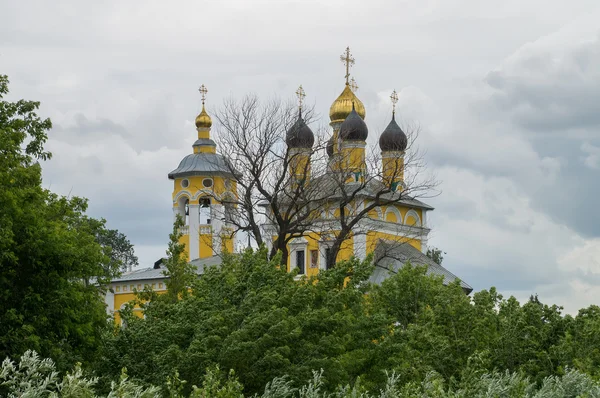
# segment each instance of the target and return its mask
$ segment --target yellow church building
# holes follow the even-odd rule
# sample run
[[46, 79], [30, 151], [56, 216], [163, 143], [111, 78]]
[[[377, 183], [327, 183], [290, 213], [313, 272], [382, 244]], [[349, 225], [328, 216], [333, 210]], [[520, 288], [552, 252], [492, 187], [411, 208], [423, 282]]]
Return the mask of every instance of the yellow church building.
[[[456, 276], [426, 256], [429, 229], [428, 216], [432, 207], [404, 193], [404, 162], [408, 139], [395, 120], [396, 92], [392, 93], [392, 118], [378, 139], [381, 168], [375, 176], [369, 174], [366, 159], [368, 128], [365, 122], [366, 113], [364, 105], [353, 90], [353, 81], [349, 80], [349, 67], [354, 62], [347, 48], [343, 58], [346, 65], [345, 85], [340, 95], [334, 100], [329, 111], [331, 134], [326, 150], [328, 159], [327, 171], [313, 178], [310, 174], [310, 165], [315, 136], [303, 119], [300, 111], [296, 122], [286, 134], [285, 140], [291, 154], [296, 160], [290, 163], [289, 173], [304, 184], [313, 184], [322, 195], [322, 203], [311, 231], [288, 241], [287, 269], [302, 275], [312, 276], [334, 265], [329, 252], [340, 216], [339, 201], [351, 190], [353, 199], [347, 206], [349, 215], [371, 207], [366, 216], [361, 218], [344, 241], [335, 261], [347, 259], [353, 256], [362, 259], [374, 251], [377, 265], [370, 281], [378, 283], [409, 260], [412, 264], [427, 265], [429, 273], [443, 276], [446, 283], [456, 280]], [[216, 144], [211, 138], [212, 121], [205, 109], [206, 88], [202, 85], [200, 89], [202, 97], [202, 110], [195, 120], [197, 138], [192, 146], [192, 150], [167, 177], [173, 181], [172, 206], [174, 218], [179, 215], [186, 221], [181, 234], [190, 260], [200, 276], [206, 266], [218, 266], [222, 252], [233, 253], [236, 237], [231, 218], [234, 212], [230, 205], [237, 196], [236, 172], [228, 165], [226, 157], [218, 153]], [[135, 296], [135, 292], [148, 287], [159, 292], [166, 289], [161, 260], [152, 267], [131, 271], [112, 281], [106, 296], [107, 311], [118, 317], [118, 311]], [[272, 242], [276, 230], [267, 218], [263, 226], [266, 242]], [[461, 280], [462, 287], [467, 294], [473, 289]], [[304, 93], [301, 87], [298, 92], [301, 106]], [[386, 205], [372, 206], [375, 201], [382, 201]], [[388, 193], [383, 187], [391, 187]]]

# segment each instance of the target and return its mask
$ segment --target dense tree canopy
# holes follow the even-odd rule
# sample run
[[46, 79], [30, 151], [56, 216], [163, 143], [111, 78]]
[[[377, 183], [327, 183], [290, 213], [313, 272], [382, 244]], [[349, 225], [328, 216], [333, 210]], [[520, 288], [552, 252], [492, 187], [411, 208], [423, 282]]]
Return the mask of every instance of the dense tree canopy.
[[270, 380], [286, 375], [291, 386], [299, 386], [311, 377], [312, 371], [323, 369], [321, 382], [324, 391], [332, 391], [341, 385], [353, 385], [359, 379], [363, 388], [375, 391], [385, 386], [392, 371], [396, 385], [419, 384], [432, 375], [447, 388], [459, 389], [486, 374], [509, 372], [524, 386], [543, 382], [547, 377], [562, 376], [571, 367], [596, 376], [598, 365], [598, 347], [594, 331], [600, 327], [600, 312], [595, 306], [585, 310], [577, 317], [563, 316], [560, 307], [544, 305], [535, 296], [522, 305], [513, 297], [505, 299], [493, 288], [467, 296], [458, 284], [444, 285], [439, 277], [427, 275], [424, 268], [407, 265], [378, 286], [369, 285], [368, 279], [372, 269], [368, 260], [362, 263], [356, 260], [338, 263], [334, 269], [321, 272], [318, 279], [300, 279], [278, 268], [278, 259], [269, 260], [265, 249], [226, 257], [222, 266], [211, 268], [192, 285], [189, 295], [178, 301], [168, 300], [156, 296], [145, 307], [145, 320], [130, 316], [127, 328], [119, 328], [105, 339], [104, 351], [97, 367], [98, 373], [110, 379], [115, 378], [123, 367], [145, 383], [159, 385], [175, 371], [191, 385], [201, 385], [208, 369], [218, 366], [222, 369], [232, 369], [247, 395], [261, 392]]
[[118, 243], [124, 245], [124, 252], [132, 253], [130, 243], [116, 231], [106, 229], [104, 220], [96, 220], [86, 216], [87, 200], [76, 197], [62, 197], [42, 188], [40, 161], [51, 159], [51, 154], [43, 149], [51, 123], [49, 119], [41, 119], [36, 112], [40, 103], [22, 100], [13, 103], [5, 100], [8, 90], [8, 78], [0, 75], [0, 357], [20, 355], [30, 348], [57, 360], [59, 367], [72, 366], [73, 361], [86, 361], [92, 358], [100, 341], [101, 332], [106, 326], [106, 313], [102, 297], [104, 283], [119, 272], [124, 263], [118, 256], [119, 250], [111, 250]]

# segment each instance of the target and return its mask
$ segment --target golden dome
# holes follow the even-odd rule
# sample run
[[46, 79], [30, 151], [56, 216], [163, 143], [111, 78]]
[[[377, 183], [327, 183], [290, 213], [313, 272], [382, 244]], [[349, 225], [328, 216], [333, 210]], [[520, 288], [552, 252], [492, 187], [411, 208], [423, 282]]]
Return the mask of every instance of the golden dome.
[[344, 89], [337, 99], [333, 103], [330, 108], [329, 116], [332, 123], [339, 122], [343, 122], [352, 111], [352, 104], [354, 103], [356, 112], [364, 119], [366, 114], [364, 105], [352, 91], [348, 83], [347, 83]]
[[203, 105], [201, 113], [197, 116], [195, 120], [195, 124], [197, 128], [210, 128], [212, 125], [212, 121], [210, 117], [207, 113]]

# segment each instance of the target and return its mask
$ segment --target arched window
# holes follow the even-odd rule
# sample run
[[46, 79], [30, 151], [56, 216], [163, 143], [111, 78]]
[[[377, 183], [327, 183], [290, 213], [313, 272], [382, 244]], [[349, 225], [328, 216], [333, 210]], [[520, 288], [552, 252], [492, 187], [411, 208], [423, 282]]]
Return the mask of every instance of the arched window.
[[177, 214], [182, 217], [185, 223], [185, 225], [189, 225], [189, 198], [186, 196], [181, 196], [178, 200], [178, 207]]
[[211, 203], [210, 198], [200, 198], [199, 201], [199, 221], [200, 225], [207, 225], [211, 224]]

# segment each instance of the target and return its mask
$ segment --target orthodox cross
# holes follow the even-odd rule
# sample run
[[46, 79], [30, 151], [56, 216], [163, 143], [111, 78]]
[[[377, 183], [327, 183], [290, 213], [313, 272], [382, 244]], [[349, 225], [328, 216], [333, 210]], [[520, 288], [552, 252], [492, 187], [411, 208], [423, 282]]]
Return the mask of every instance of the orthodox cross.
[[350, 52], [349, 47], [347, 47], [345, 53], [340, 56], [340, 60], [345, 64], [346, 68], [346, 74], [345, 76], [346, 80], [346, 84], [349, 84], [349, 79], [350, 75], [349, 70], [350, 72], [350, 68], [355, 62], [355, 61]]
[[393, 107], [393, 115], [395, 115], [395, 110], [396, 104], [398, 101], [398, 96], [396, 91], [394, 89], [390, 97]]
[[201, 94], [202, 101], [202, 105], [204, 105], [205, 101], [206, 95], [208, 91], [204, 84], [202, 84], [199, 89], [199, 91]]
[[302, 109], [303, 101], [306, 95], [302, 86], [301, 84], [297, 90], [296, 90], [295, 94], [297, 95], [298, 99], [299, 108], [300, 110]]
[[359, 88], [353, 76], [349, 84], [351, 90], [355, 93], [358, 89]]

